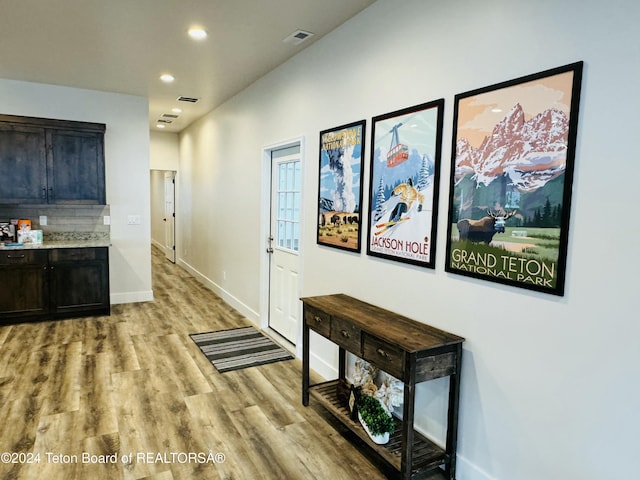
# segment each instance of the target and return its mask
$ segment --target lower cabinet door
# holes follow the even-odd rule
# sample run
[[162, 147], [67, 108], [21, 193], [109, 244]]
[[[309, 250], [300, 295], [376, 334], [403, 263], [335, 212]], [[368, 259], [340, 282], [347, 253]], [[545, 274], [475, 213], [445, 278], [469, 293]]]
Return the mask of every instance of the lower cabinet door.
[[46, 265], [0, 265], [0, 280], [3, 284], [0, 288], [0, 322], [4, 320], [39, 316], [47, 313], [49, 309], [48, 296], [48, 274]]
[[[105, 248], [104, 253], [99, 249], [54, 250], [51, 255], [50, 272], [50, 305], [51, 313], [56, 316], [64, 316], [100, 314], [108, 314], [110, 310], [108, 268], [108, 258]], [[55, 260], [60, 253], [69, 258], [60, 258], [61, 262]]]

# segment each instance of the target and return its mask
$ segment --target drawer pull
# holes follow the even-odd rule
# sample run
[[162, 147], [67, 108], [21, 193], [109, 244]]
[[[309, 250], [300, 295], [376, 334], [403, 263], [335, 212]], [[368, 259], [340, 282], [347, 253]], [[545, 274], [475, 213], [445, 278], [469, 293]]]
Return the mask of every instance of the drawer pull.
[[21, 259], [25, 258], [25, 256], [24, 254], [20, 255], [13, 255], [9, 254], [8, 253], [7, 258], [12, 259]]
[[318, 316], [314, 316], [314, 319], [316, 323], [320, 323], [322, 322], [322, 318]]
[[388, 359], [390, 359], [390, 355], [385, 351], [383, 349], [379, 348], [378, 350], [377, 348], [377, 353], [382, 357]]
[[351, 336], [348, 331], [344, 330], [340, 330], [342, 331], [340, 332], [342, 336], [346, 338], [350, 338]]

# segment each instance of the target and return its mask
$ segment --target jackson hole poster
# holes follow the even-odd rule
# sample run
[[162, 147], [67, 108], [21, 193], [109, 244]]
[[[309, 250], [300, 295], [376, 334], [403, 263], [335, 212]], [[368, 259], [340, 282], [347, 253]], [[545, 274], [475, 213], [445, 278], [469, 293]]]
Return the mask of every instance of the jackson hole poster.
[[430, 268], [434, 268], [435, 240], [442, 132], [442, 112], [445, 100], [441, 99], [372, 118], [372, 134], [369, 208], [369, 221], [367, 254]]
[[360, 211], [362, 200], [361, 174], [363, 162], [366, 121], [356, 122], [320, 132], [319, 187], [317, 243], [322, 245], [347, 250], [360, 252], [360, 229], [361, 224]]
[[489, 87], [457, 95], [455, 99], [447, 248], [446, 271], [557, 295], [564, 295], [565, 272], [571, 193], [582, 66], [580, 62]]

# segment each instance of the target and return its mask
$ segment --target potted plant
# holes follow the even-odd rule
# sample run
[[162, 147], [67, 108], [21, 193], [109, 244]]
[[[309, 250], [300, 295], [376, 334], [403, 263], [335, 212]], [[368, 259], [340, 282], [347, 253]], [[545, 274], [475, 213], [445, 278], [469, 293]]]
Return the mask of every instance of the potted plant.
[[367, 395], [361, 395], [357, 403], [358, 417], [363, 427], [372, 440], [377, 444], [386, 444], [389, 440], [389, 434], [394, 430], [394, 421], [391, 415], [378, 399]]

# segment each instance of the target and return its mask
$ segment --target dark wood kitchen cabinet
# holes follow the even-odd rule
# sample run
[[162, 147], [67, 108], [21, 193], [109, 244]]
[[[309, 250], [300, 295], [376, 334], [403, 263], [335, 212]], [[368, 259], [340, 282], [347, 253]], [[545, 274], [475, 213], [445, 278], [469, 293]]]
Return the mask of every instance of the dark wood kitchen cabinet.
[[54, 316], [72, 316], [92, 314], [109, 314], [110, 307], [109, 288], [108, 251], [107, 246], [98, 248], [80, 248], [58, 249], [51, 250], [49, 254], [49, 274], [50, 286], [49, 290], [50, 310]]
[[69, 204], [102, 205], [106, 203], [105, 186], [104, 135], [105, 128], [104, 124], [0, 115], [0, 170], [4, 173], [0, 179], [0, 203], [21, 204]]
[[95, 315], [109, 315], [110, 311], [109, 286], [108, 247], [93, 247], [89, 248], [76, 248], [29, 250], [0, 250], [0, 281], [3, 286], [0, 290], [0, 323], [8, 323], [17, 321], [40, 320]]
[[49, 313], [48, 290], [48, 252], [44, 250], [10, 250], [0, 252], [0, 281], [2, 285], [0, 289], [0, 321], [4, 322], [7, 319], [19, 319], [27, 317], [40, 317]]

